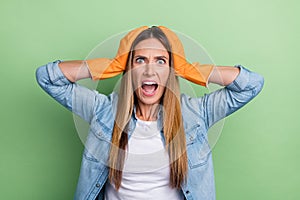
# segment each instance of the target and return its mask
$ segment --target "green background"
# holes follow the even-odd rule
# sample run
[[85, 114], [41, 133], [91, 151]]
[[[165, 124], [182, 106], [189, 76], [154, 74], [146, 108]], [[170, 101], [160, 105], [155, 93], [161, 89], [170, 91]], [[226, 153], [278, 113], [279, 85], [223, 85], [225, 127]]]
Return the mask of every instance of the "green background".
[[217, 196], [217, 200], [264, 199], [300, 199], [300, 153], [299, 148], [300, 144], [299, 89], [298, 85], [299, 61], [299, 17], [299, 1], [293, 0], [280, 1], [276, 0], [254, 0], [240, 1], [236, 0], [210, 1], [189, 0], [115, 1], [88, 0], [84, 1], [58, 0], [45, 1], [37, 0], [2, 0], [0, 4], [0, 20], [1, 24], [0, 47], [1, 64], [0, 71], [1, 102], [0, 121], [0, 199], [72, 199], [77, 181], [83, 147], [75, 128], [72, 114], [53, 100], [39, 88], [35, 80], [35, 68], [57, 59], [84, 59], [97, 44], [114, 34], [143, 25], [163, 25], [186, 34], [193, 38], [204, 47], [218, 65], [227, 65], [242, 64], [252, 70], [261, 73], [265, 78], [265, 86], [259, 96], [243, 108], [226, 119], [222, 135], [213, 151]]

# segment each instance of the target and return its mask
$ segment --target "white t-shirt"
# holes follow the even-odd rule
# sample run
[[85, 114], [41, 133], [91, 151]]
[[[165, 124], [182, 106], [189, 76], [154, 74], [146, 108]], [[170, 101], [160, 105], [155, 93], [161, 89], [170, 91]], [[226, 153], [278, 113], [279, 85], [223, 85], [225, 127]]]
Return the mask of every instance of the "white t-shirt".
[[169, 183], [170, 183], [169, 159], [168, 152], [165, 150], [161, 135], [157, 125], [157, 121], [143, 121], [138, 119], [137, 122], [136, 127], [129, 140], [125, 159], [121, 185], [118, 191], [116, 191], [114, 185], [108, 181], [105, 186], [105, 200], [115, 200], [150, 199], [163, 200], [167, 199], [178, 200], [183, 200], [184, 197], [181, 191], [170, 187]]

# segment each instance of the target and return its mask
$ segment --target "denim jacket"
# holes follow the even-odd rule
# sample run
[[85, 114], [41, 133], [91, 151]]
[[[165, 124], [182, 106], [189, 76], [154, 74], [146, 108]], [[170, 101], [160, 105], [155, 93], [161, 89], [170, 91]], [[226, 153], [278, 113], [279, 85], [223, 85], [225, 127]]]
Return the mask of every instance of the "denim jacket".
[[[63, 74], [58, 66], [59, 60], [47, 64], [38, 68], [36, 72], [36, 78], [41, 88], [62, 105], [85, 120], [90, 124], [89, 132], [86, 140], [78, 183], [74, 199], [77, 200], [85, 200], [104, 199], [104, 192], [103, 187], [107, 180], [109, 170], [106, 163], [108, 159], [116, 110], [118, 95], [114, 92], [107, 96], [79, 85], [80, 84], [70, 82]], [[263, 86], [264, 81], [262, 76], [250, 71], [239, 65], [240, 72], [236, 79], [229, 85], [223, 88], [199, 98], [190, 97], [181, 93], [181, 105], [184, 127], [186, 138], [188, 162], [188, 170], [187, 179], [181, 188], [184, 195], [187, 200], [211, 200], [215, 199], [215, 189], [213, 165], [211, 150], [208, 143], [207, 136], [207, 131], [214, 123], [236, 111], [252, 99], [259, 93]], [[128, 130], [129, 138], [136, 125], [136, 119], [133, 113]], [[158, 123], [162, 121], [161, 112], [158, 113]]]

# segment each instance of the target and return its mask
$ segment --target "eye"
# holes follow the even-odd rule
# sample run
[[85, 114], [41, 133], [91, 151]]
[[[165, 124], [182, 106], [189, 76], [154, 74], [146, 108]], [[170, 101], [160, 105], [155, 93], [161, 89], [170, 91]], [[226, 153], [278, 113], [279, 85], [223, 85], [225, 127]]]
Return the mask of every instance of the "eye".
[[135, 59], [135, 62], [141, 64], [145, 62], [145, 59], [141, 57], [139, 57]]
[[157, 63], [161, 65], [166, 64], [166, 61], [163, 59], [159, 59], [158, 58]]

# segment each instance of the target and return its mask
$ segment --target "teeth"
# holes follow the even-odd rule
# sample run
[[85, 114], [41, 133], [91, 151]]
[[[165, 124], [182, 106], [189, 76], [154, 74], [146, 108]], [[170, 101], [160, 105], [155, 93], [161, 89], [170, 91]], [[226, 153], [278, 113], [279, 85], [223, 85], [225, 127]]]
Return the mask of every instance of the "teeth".
[[144, 82], [143, 83], [143, 84], [148, 85], [158, 84], [156, 82], [152, 81], [146, 81]]

